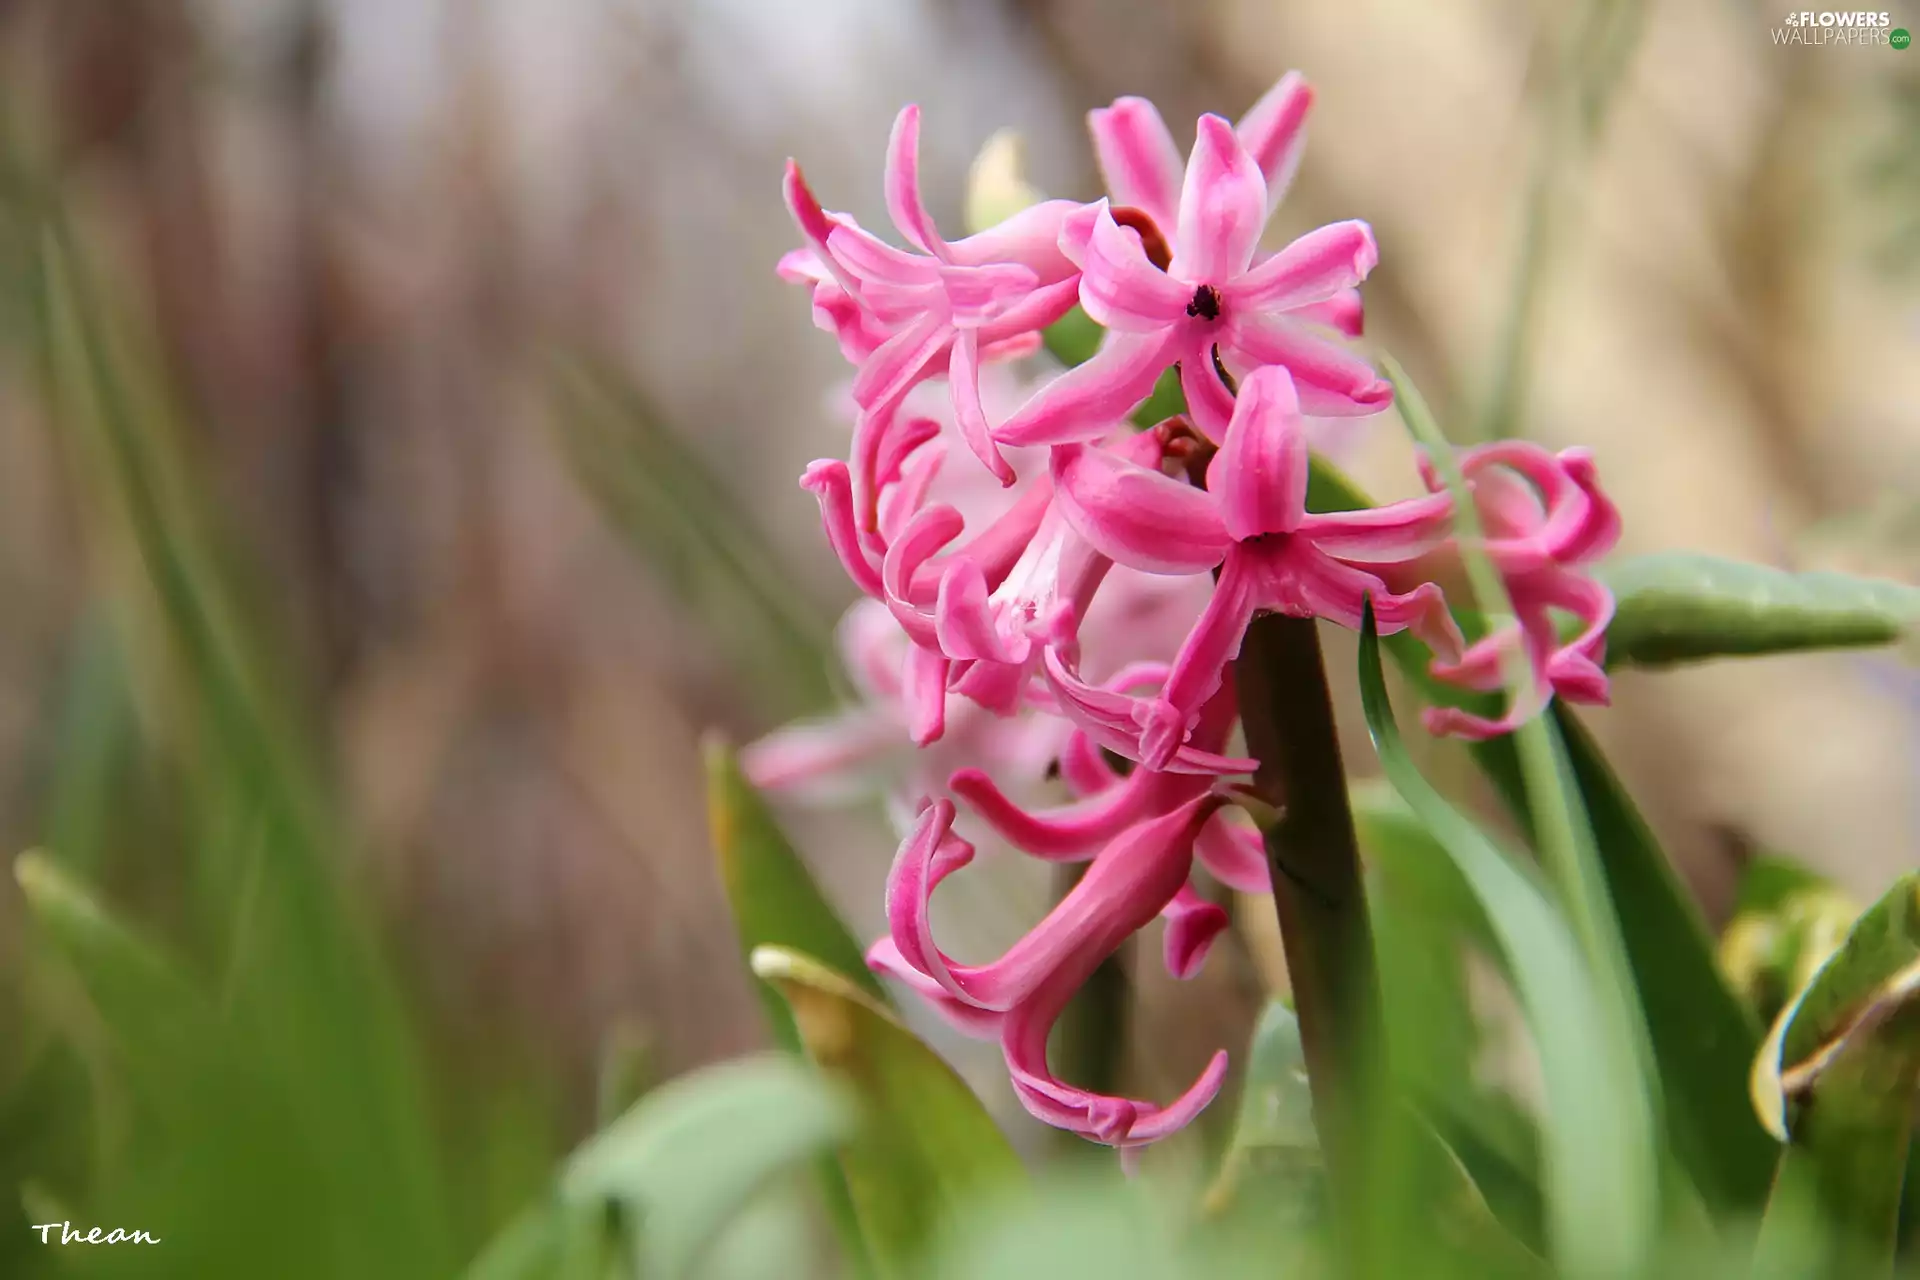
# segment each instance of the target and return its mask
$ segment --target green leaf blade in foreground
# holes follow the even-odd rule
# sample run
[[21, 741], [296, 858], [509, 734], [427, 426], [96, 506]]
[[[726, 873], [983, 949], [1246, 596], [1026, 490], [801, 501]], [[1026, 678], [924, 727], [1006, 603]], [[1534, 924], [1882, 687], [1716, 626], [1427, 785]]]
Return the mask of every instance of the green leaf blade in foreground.
[[862, 989], [804, 955], [779, 947], [760, 947], [751, 956], [754, 973], [774, 986], [790, 1008], [807, 1054], [832, 1077], [846, 1082], [865, 1107], [864, 1122], [855, 1138], [841, 1148], [840, 1163], [873, 1265], [881, 1276], [916, 1275], [922, 1248], [940, 1227], [957, 1219], [969, 1201], [1017, 1186], [1025, 1177], [1014, 1151], [977, 1098], [955, 1071]]
[[655, 1089], [620, 1118], [587, 1141], [569, 1160], [561, 1178], [562, 1203], [583, 1207], [611, 1201], [631, 1208], [637, 1225], [643, 1276], [683, 1276], [721, 1229], [766, 1183], [854, 1135], [857, 1107], [837, 1085], [791, 1057], [767, 1056], [736, 1061], [705, 1069]]
[[1376, 633], [1369, 617], [1361, 639], [1359, 674], [1366, 720], [1387, 777], [1449, 855], [1484, 910], [1488, 926], [1499, 942], [1537, 1047], [1546, 1094], [1541, 1135], [1549, 1245], [1562, 1273], [1571, 1276], [1632, 1274], [1646, 1259], [1656, 1224], [1657, 1161], [1651, 1105], [1637, 1078], [1635, 1045], [1604, 1009], [1567, 926], [1541, 889], [1432, 789], [1407, 755], [1387, 701]]
[[1920, 1084], [1920, 875], [1908, 875], [1859, 920], [1846, 939], [1781, 1015], [1753, 1067], [1753, 1103], [1775, 1132], [1789, 1139], [1756, 1250], [1760, 1262], [1799, 1265], [1809, 1274], [1886, 1275], [1891, 1272], [1897, 1240], [1900, 1202]]
[[[1552, 707], [1573, 778], [1586, 809], [1602, 871], [1615, 904], [1622, 942], [1640, 997], [1665, 1098], [1664, 1122], [1682, 1166], [1710, 1206], [1757, 1213], [1766, 1202], [1777, 1152], [1733, 1082], [1744, 1077], [1760, 1042], [1760, 1028], [1719, 971], [1707, 925], [1655, 836], [1589, 732], [1571, 711], [1557, 702]], [[1507, 737], [1471, 744], [1472, 755], [1522, 829], [1531, 829], [1530, 811], [1514, 745]], [[1404, 632], [1381, 643], [1423, 698], [1438, 705], [1470, 705], [1486, 696], [1444, 685], [1429, 675], [1426, 650]], [[1354, 510], [1372, 505], [1367, 496], [1335, 468], [1316, 458], [1310, 475], [1309, 508], [1318, 511]]]
[[1608, 632], [1608, 664], [1652, 667], [1734, 656], [1752, 656], [1821, 649], [1867, 647], [1896, 642], [1920, 621], [1920, 587], [1832, 572], [1796, 573], [1769, 566], [1688, 553], [1661, 553], [1622, 560], [1603, 568], [1597, 576], [1616, 594], [1616, 613]]

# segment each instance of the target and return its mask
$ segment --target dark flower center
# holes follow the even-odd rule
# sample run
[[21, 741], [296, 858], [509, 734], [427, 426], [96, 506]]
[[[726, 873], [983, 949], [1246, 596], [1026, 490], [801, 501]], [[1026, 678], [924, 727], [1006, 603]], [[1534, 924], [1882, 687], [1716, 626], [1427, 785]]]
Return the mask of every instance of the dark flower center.
[[1197, 288], [1186, 309], [1187, 315], [1211, 321], [1217, 319], [1220, 314], [1221, 299], [1218, 290], [1213, 285], [1203, 284]]

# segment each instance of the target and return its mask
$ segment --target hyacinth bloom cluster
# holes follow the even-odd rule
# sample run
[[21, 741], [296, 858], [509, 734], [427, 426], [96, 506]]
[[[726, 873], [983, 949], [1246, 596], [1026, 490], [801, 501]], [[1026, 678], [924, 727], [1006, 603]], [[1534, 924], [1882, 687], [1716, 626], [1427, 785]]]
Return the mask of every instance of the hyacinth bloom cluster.
[[[965, 1032], [998, 1040], [1018, 1098], [1039, 1120], [1130, 1152], [1186, 1125], [1219, 1091], [1227, 1059], [1218, 1053], [1184, 1093], [1167, 1103], [1094, 1094], [1054, 1075], [1046, 1056], [1047, 1036], [1073, 994], [1134, 933], [1163, 918], [1165, 964], [1177, 978], [1195, 974], [1229, 919], [1203, 886], [1262, 893], [1269, 876], [1259, 835], [1229, 799], [1232, 780], [1256, 763], [1236, 755], [1235, 660], [1252, 619], [1269, 611], [1358, 627], [1369, 604], [1381, 633], [1408, 631], [1431, 649], [1434, 674], [1469, 690], [1500, 691], [1521, 659], [1532, 677], [1497, 718], [1432, 707], [1432, 731], [1481, 738], [1512, 729], [1554, 697], [1603, 704], [1608, 593], [1582, 571], [1617, 539], [1620, 524], [1586, 454], [1506, 441], [1460, 453], [1484, 552], [1506, 580], [1515, 620], [1468, 644], [1447, 602], [1463, 553], [1453, 500], [1428, 464], [1425, 496], [1349, 513], [1308, 510], [1309, 435], [1389, 407], [1392, 390], [1351, 344], [1363, 329], [1359, 288], [1379, 256], [1365, 222], [1336, 222], [1266, 252], [1259, 243], [1299, 161], [1312, 92], [1289, 74], [1238, 123], [1204, 115], [1186, 160], [1151, 104], [1126, 98], [1089, 116], [1107, 197], [1088, 203], [1044, 200], [961, 240], [944, 236], [920, 191], [917, 108], [900, 113], [885, 158], [884, 199], [899, 244], [822, 205], [791, 162], [784, 193], [804, 243], [779, 263], [855, 369], [848, 454], [812, 464], [800, 483], [817, 498], [827, 539], [862, 597], [842, 627], [843, 656], [865, 701], [834, 718], [780, 730], [749, 750], [746, 766], [762, 786], [800, 790], [843, 782], [902, 743], [918, 754], [895, 798], [904, 836], [886, 885], [887, 930], [868, 962], [911, 987]], [[928, 906], [940, 882], [968, 866], [986, 835], [1039, 860], [1088, 864], [1075, 886], [1018, 944], [984, 965], [957, 961], [937, 944]], [[1089, 359], [1026, 377], [1047, 328], [1077, 304], [1106, 331]], [[1130, 419], [1167, 369], [1177, 367], [1186, 413], [1145, 427]]]

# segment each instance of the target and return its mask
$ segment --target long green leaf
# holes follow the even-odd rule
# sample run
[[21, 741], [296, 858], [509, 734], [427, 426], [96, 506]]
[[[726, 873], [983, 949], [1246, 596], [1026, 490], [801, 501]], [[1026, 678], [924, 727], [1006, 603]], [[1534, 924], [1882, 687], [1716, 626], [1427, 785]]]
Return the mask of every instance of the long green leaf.
[[776, 987], [790, 1008], [808, 1055], [829, 1074], [847, 1082], [866, 1107], [865, 1121], [855, 1139], [842, 1148], [840, 1160], [874, 1266], [882, 1276], [915, 1275], [919, 1254], [931, 1233], [956, 1217], [970, 1199], [1015, 1187], [1025, 1178], [1016, 1155], [977, 1098], [954, 1071], [865, 991], [803, 954], [777, 947], [760, 947], [752, 955], [753, 972]]
[[[1570, 710], [1557, 703], [1549, 710], [1559, 730], [1573, 780], [1583, 801], [1609, 891], [1617, 907], [1621, 937], [1645, 1015], [1666, 1103], [1662, 1114], [1669, 1138], [1695, 1187], [1713, 1207], [1757, 1213], [1769, 1194], [1775, 1150], [1732, 1081], [1743, 1078], [1759, 1044], [1760, 1030], [1752, 1014], [1722, 978], [1705, 921], [1653, 833], [1586, 728]], [[1500, 738], [1471, 744], [1471, 754], [1515, 819], [1530, 829], [1530, 810], [1513, 741]], [[1404, 632], [1386, 639], [1382, 645], [1421, 695], [1432, 703], [1486, 709], [1486, 697], [1443, 684], [1430, 676], [1426, 649]], [[1310, 479], [1309, 506], [1318, 511], [1352, 510], [1372, 505], [1362, 491], [1336, 469], [1316, 457]]]
[[1215, 1181], [1205, 1200], [1208, 1214], [1227, 1212], [1244, 1194], [1248, 1183], [1256, 1184], [1266, 1210], [1296, 1220], [1307, 1218], [1320, 1207], [1324, 1166], [1314, 1125], [1298, 1018], [1284, 1002], [1271, 1000], [1256, 1024], [1247, 1055], [1241, 1097], [1233, 1135]]
[[1659, 666], [1731, 656], [1749, 656], [1819, 649], [1874, 646], [1895, 642], [1920, 622], [1920, 587], [1830, 572], [1791, 572], [1774, 567], [1697, 554], [1669, 552], [1621, 560], [1603, 568], [1598, 577], [1616, 593], [1616, 613], [1608, 632], [1608, 665]]
[[1594, 975], [1585, 970], [1567, 925], [1536, 884], [1432, 789], [1410, 759], [1392, 717], [1379, 660], [1379, 641], [1369, 613], [1361, 639], [1359, 675], [1366, 720], [1387, 777], [1451, 858], [1486, 914], [1486, 925], [1499, 942], [1539, 1053], [1545, 1093], [1542, 1145], [1549, 1243], [1554, 1259], [1569, 1277], [1628, 1274], [1645, 1259], [1652, 1240], [1658, 1172], [1651, 1105], [1638, 1077], [1634, 1044], [1601, 1003]]

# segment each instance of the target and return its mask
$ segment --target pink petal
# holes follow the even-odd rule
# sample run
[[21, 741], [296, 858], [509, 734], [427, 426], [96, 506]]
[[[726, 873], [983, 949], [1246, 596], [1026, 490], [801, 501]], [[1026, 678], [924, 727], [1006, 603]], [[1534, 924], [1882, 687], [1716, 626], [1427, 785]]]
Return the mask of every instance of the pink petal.
[[1003, 636], [996, 625], [984, 577], [976, 564], [963, 557], [951, 561], [941, 580], [935, 616], [940, 648], [948, 657], [956, 659], [976, 659], [993, 663], [1019, 663], [1025, 660], [1028, 642], [1024, 635]]
[[1217, 815], [1202, 831], [1195, 844], [1196, 858], [1219, 881], [1235, 891], [1254, 894], [1271, 892], [1270, 871], [1259, 831], [1232, 821], [1229, 809]]
[[[1083, 682], [1056, 649], [1048, 648], [1043, 653], [1042, 671], [1062, 713], [1102, 747], [1128, 759], [1140, 759], [1139, 731], [1134, 711], [1143, 700]], [[1161, 772], [1215, 775], [1250, 773], [1258, 764], [1252, 759], [1227, 757], [1183, 745], [1159, 768]]]
[[874, 599], [862, 598], [848, 608], [835, 629], [835, 645], [843, 666], [859, 694], [868, 701], [889, 701], [897, 699], [901, 689], [900, 668], [905, 649], [904, 634], [883, 604]]
[[1089, 111], [1088, 122], [1101, 172], [1114, 204], [1142, 209], [1166, 232], [1176, 226], [1183, 167], [1176, 144], [1154, 105], [1141, 97], [1121, 97], [1109, 107]]
[[835, 280], [847, 296], [857, 298], [858, 291], [854, 283], [828, 250], [831, 232], [845, 223], [824, 211], [806, 183], [797, 163], [789, 158], [784, 175], [783, 192], [788, 209], [814, 252], [817, 264]]
[[1183, 320], [1194, 291], [1153, 265], [1146, 256], [1137, 231], [1118, 225], [1103, 205], [1094, 221], [1087, 246], [1080, 286], [1080, 301], [1090, 317], [1107, 328], [1143, 332], [1158, 330]]
[[1169, 973], [1177, 979], [1188, 980], [1198, 974], [1213, 943], [1230, 923], [1229, 915], [1223, 908], [1201, 897], [1190, 882], [1183, 885], [1162, 913], [1166, 921], [1164, 940], [1164, 958]]
[[[1029, 680], [1029, 671], [1024, 663], [1007, 663], [984, 660], [970, 660], [964, 664], [964, 670], [957, 677], [950, 675], [950, 689], [998, 716], [1009, 717], [1016, 715]], [[959, 672], [962, 664], [956, 662], [954, 670]]]
[[1577, 533], [1569, 537], [1559, 550], [1559, 558], [1563, 564], [1585, 563], [1611, 550], [1617, 543], [1622, 530], [1622, 521], [1618, 509], [1600, 487], [1596, 467], [1590, 451], [1584, 448], [1568, 448], [1557, 455], [1569, 478], [1588, 499], [1589, 516]]
[[954, 330], [942, 316], [929, 312], [896, 334], [874, 352], [856, 376], [852, 390], [855, 401], [863, 408], [873, 412], [881, 412], [892, 408], [919, 382], [934, 372], [936, 359], [954, 336]]
[[961, 331], [955, 339], [949, 370], [950, 387], [956, 422], [963, 439], [981, 462], [1005, 486], [1011, 486], [1017, 479], [1013, 470], [993, 441], [990, 426], [981, 401], [979, 386], [979, 338], [976, 331]]
[[1223, 382], [1215, 363], [1214, 331], [1206, 326], [1190, 329], [1190, 343], [1183, 352], [1180, 367], [1181, 385], [1193, 423], [1209, 440], [1218, 443], [1225, 439], [1235, 403], [1234, 397]]
[[1359, 290], [1350, 288], [1325, 301], [1296, 308], [1291, 314], [1296, 319], [1324, 326], [1348, 337], [1360, 337], [1364, 330], [1364, 310]]
[[1165, 770], [1183, 748], [1194, 719], [1220, 686], [1227, 666], [1237, 656], [1247, 627], [1260, 603], [1258, 573], [1237, 547], [1227, 554], [1216, 587], [1203, 613], [1178, 653], [1167, 682], [1156, 698], [1137, 703], [1132, 713], [1140, 733], [1137, 750], [1121, 752], [1139, 760], [1149, 768]]
[[876, 532], [865, 540], [880, 554], [897, 538], [904, 527], [926, 504], [929, 491], [940, 475], [947, 453], [945, 441], [940, 441], [915, 456], [903, 475], [882, 492]]
[[1226, 532], [1237, 541], [1247, 541], [1265, 534], [1288, 533], [1299, 527], [1304, 517], [1309, 468], [1309, 456], [1293, 382], [1285, 369], [1269, 366], [1255, 369], [1242, 385], [1224, 444], [1208, 468], [1208, 490], [1215, 496]]
[[1028, 267], [1011, 263], [943, 268], [940, 279], [953, 324], [962, 328], [979, 328], [996, 319], [1037, 288], [1039, 279]]
[[898, 748], [900, 725], [893, 716], [871, 707], [859, 707], [824, 719], [791, 723], [745, 746], [740, 753], [741, 770], [755, 787], [764, 791], [799, 791], [840, 780], [860, 767]]
[[875, 942], [866, 953], [866, 963], [873, 971], [899, 980], [926, 1002], [949, 1024], [962, 1034], [974, 1039], [989, 1040], [999, 1039], [1004, 1018], [1002, 1013], [981, 1009], [954, 998], [936, 981], [908, 965], [891, 939], [883, 937]]
[[1334, 300], [1364, 281], [1378, 260], [1378, 252], [1370, 226], [1357, 220], [1326, 225], [1304, 235], [1226, 285], [1223, 295], [1228, 308], [1263, 311], [1290, 310]]
[[1552, 691], [1546, 668], [1547, 649], [1552, 643], [1551, 633], [1542, 636], [1540, 624], [1524, 622], [1505, 625], [1470, 647], [1457, 664], [1437, 660], [1430, 669], [1437, 678], [1485, 690], [1506, 686], [1506, 662], [1518, 650], [1525, 654], [1526, 677], [1522, 687], [1511, 690], [1505, 712], [1499, 719], [1489, 719], [1455, 707], [1428, 707], [1423, 714], [1423, 724], [1435, 735], [1481, 740], [1509, 733], [1539, 713], [1551, 699]]
[[931, 649], [916, 644], [909, 648], [904, 665], [905, 696], [907, 701], [909, 737], [915, 746], [924, 747], [937, 740], [944, 734], [946, 721], [945, 706], [949, 661]]
[[1082, 216], [1087, 206], [1064, 200], [1047, 200], [1021, 210], [1000, 223], [950, 245], [951, 261], [972, 267], [994, 263], [1016, 263], [1031, 269], [1043, 283], [1054, 283], [1073, 274], [1074, 264], [1062, 251], [1061, 240], [1067, 221]]
[[802, 487], [815, 494], [820, 506], [823, 525], [830, 545], [855, 585], [863, 592], [877, 598], [885, 595], [884, 583], [862, 547], [854, 519], [851, 477], [846, 464], [836, 460], [819, 460], [810, 465], [800, 481]]
[[925, 507], [915, 513], [888, 549], [881, 566], [882, 598], [890, 602], [923, 606], [934, 604], [938, 591], [937, 578], [929, 587], [918, 573], [923, 565], [962, 532], [965, 520], [953, 507], [942, 504]]
[[1059, 759], [1061, 774], [1071, 793], [1081, 797], [1092, 796], [1122, 783], [1125, 777], [1108, 763], [1096, 742], [1083, 731], [1075, 729]]
[[890, 218], [908, 241], [928, 253], [943, 259], [948, 258], [947, 247], [921, 201], [919, 173], [919, 107], [909, 104], [897, 116], [889, 139], [884, 182], [885, 198]]
[[1036, 289], [1024, 299], [981, 327], [981, 337], [987, 359], [1013, 358], [1033, 353], [1042, 344], [1039, 331], [1064, 316], [1078, 300], [1079, 284], [1078, 275], [1070, 275], [1063, 279]]
[[1223, 285], [1246, 270], [1266, 220], [1266, 184], [1257, 164], [1240, 144], [1228, 122], [1216, 115], [1202, 115], [1181, 192], [1174, 259], [1168, 274], [1191, 283]]
[[1241, 142], [1261, 170], [1266, 181], [1268, 209], [1278, 205], [1289, 188], [1304, 148], [1306, 119], [1313, 102], [1314, 92], [1298, 71], [1288, 72], [1242, 117], [1235, 130]]
[[1307, 543], [1298, 540], [1268, 562], [1268, 578], [1274, 593], [1274, 604], [1291, 615], [1319, 617], [1356, 630], [1361, 626], [1365, 602], [1371, 597], [1379, 633], [1386, 636], [1408, 628], [1439, 655], [1450, 660], [1460, 654], [1461, 636], [1438, 585], [1426, 582], [1405, 593], [1395, 594], [1378, 576], [1325, 555]]
[[[956, 771], [948, 780], [948, 790], [1021, 851], [1049, 860], [1068, 861], [1088, 856], [1121, 833], [1144, 813], [1148, 803], [1165, 794], [1155, 775], [1140, 769], [1120, 783], [1087, 799], [1054, 809], [1031, 812], [1016, 806], [982, 770], [969, 768]], [[1194, 780], [1201, 790], [1206, 786], [1204, 779]]]
[[1058, 376], [1039, 390], [993, 434], [1000, 443], [1015, 447], [1092, 440], [1105, 435], [1147, 397], [1162, 370], [1172, 361], [1171, 332], [1144, 334], [1108, 331], [1095, 355]]
[[1357, 416], [1379, 412], [1391, 403], [1392, 389], [1367, 362], [1331, 340], [1310, 332], [1295, 321], [1285, 317], [1240, 311], [1227, 313], [1229, 321], [1227, 341], [1249, 365], [1272, 364], [1283, 366], [1292, 375], [1303, 414], [1324, 417]]
[[1129, 461], [1099, 446], [1064, 445], [1054, 448], [1051, 469], [1059, 509], [1070, 524], [1092, 546], [1115, 561], [1149, 573], [1178, 574], [1202, 572], [1218, 564], [1231, 544], [1214, 500], [1205, 492]]
[[1351, 563], [1379, 565], [1401, 565], [1435, 550], [1450, 536], [1453, 524], [1453, 505], [1450, 495], [1444, 492], [1356, 511], [1306, 515], [1298, 527], [1298, 534], [1326, 554]]

